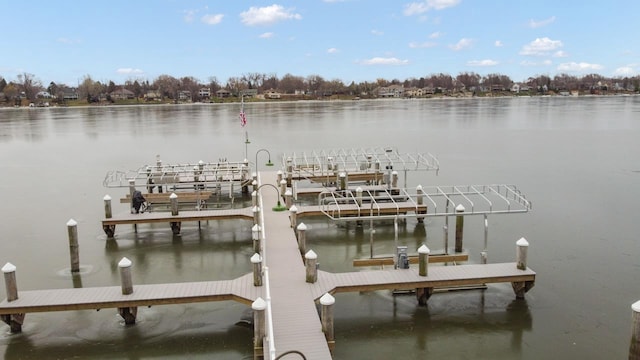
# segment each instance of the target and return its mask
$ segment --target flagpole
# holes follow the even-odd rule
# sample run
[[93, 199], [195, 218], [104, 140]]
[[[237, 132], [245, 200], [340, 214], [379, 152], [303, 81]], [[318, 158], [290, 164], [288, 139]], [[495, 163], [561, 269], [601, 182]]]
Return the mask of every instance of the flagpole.
[[[243, 128], [245, 127], [247, 122], [246, 119], [246, 115], [244, 111], [244, 94], [241, 94], [241, 110], [240, 115], [241, 125]], [[248, 136], [248, 131], [245, 130], [245, 154], [244, 159], [248, 159], [248, 144], [250, 144], [250, 142]]]

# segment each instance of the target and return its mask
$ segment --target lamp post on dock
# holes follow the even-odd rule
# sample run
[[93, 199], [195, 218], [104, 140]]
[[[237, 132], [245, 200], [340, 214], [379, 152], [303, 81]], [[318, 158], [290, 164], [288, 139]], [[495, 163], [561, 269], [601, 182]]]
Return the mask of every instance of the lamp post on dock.
[[287, 208], [281, 204], [281, 198], [279, 189], [275, 186], [271, 184], [267, 183], [268, 184], [263, 184], [259, 186], [256, 190], [256, 191], [259, 195], [259, 191], [262, 187], [267, 186], [269, 186], [275, 189], [278, 195], [277, 205], [271, 209], [274, 211], [278, 211], [276, 212], [288, 210], [287, 209]]
[[264, 148], [260, 148], [256, 153], [256, 157], [255, 164], [256, 168], [255, 170], [257, 173], [259, 169], [258, 164], [258, 155], [259, 153], [264, 151], [267, 152], [268, 156], [268, 162], [264, 165], [270, 167], [275, 165], [271, 162], [270, 156], [270, 152], [266, 149]]

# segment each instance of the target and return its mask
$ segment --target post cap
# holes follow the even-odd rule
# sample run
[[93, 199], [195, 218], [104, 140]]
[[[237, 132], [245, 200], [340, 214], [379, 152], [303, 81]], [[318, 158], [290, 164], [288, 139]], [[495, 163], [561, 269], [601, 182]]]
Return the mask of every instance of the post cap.
[[170, 199], [174, 199], [178, 198], [178, 195], [174, 193], [172, 193], [169, 197]]
[[287, 183], [287, 181], [283, 179], [283, 180], [280, 181], [280, 185], [286, 185]]
[[71, 219], [67, 222], [66, 226], [67, 225], [68, 227], [77, 226], [77, 222], [73, 219]]
[[297, 230], [301, 231], [305, 231], [307, 230], [307, 226], [302, 222], [297, 226]]
[[103, 199], [103, 200], [107, 201], [111, 201], [112, 199], [109, 195], [105, 195]]
[[333, 305], [335, 302], [335, 298], [331, 295], [329, 293], [325, 293], [320, 299], [321, 306], [322, 305], [326, 306]]
[[296, 213], [297, 213], [298, 209], [295, 205], [292, 205], [289, 210], [291, 211], [289, 212]]
[[260, 208], [257, 206], [255, 206], [252, 208], [252, 212], [260, 212]]
[[266, 302], [260, 297], [259, 297], [251, 304], [252, 309], [258, 311], [265, 310], [267, 306]]
[[346, 172], [340, 172], [339, 175], [339, 177], [343, 178], [346, 177]]
[[256, 197], [258, 196], [258, 192], [255, 190], [254, 190], [251, 195], [252, 197]]
[[250, 259], [251, 263], [253, 264], [257, 264], [262, 262], [262, 258], [259, 253], [255, 253]]
[[[632, 304], [632, 310], [635, 312], [640, 312], [640, 301], [638, 301]], [[10, 265], [9, 262], [8, 265]], [[4, 267], [3, 270], [4, 272]]]
[[129, 184], [132, 185], [130, 184], [135, 184], [135, 179], [128, 179]]
[[252, 228], [252, 232], [259, 232], [261, 229], [261, 227], [257, 224], [255, 224]]
[[395, 169], [393, 172], [392, 170], [392, 175], [398, 175], [398, 173]]
[[423, 189], [422, 185], [417, 185], [416, 190], [418, 191], [422, 191]]
[[282, 175], [283, 173], [283, 171], [282, 170], [278, 170], [276, 174], [278, 175]]
[[460, 203], [457, 207], [456, 205], [455, 211], [458, 212], [463, 212], [465, 211], [465, 207], [461, 204]]
[[430, 254], [430, 250], [424, 243], [423, 245], [419, 247], [418, 252], [420, 254]]
[[363, 190], [359, 185], [356, 189], [357, 194], [358, 193], [362, 193], [363, 191]]
[[9, 262], [7, 262], [2, 268], [2, 272], [4, 273], [8, 273], [15, 272], [17, 267]]
[[199, 160], [198, 164], [201, 165], [203, 165], [204, 164], [203, 160]]
[[285, 190], [285, 196], [292, 196], [292, 192], [290, 188], [287, 188], [286, 192]]
[[123, 257], [118, 264], [119, 267], [122, 268], [130, 267], [132, 264], [131, 259], [130, 261], [127, 257]]
[[305, 255], [305, 259], [312, 260], [318, 259], [316, 258], [318, 257], [317, 255], [313, 250], [309, 250]]
[[530, 245], [529, 244], [527, 240], [523, 237], [516, 242], [517, 247], [518, 246], [522, 246], [526, 247]]

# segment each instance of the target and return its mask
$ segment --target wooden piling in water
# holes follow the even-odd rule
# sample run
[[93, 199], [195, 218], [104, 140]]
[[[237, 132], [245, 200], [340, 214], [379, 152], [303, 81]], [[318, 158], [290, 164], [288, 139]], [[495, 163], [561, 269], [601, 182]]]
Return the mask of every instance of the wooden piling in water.
[[124, 295], [128, 295], [133, 293], [133, 287], [131, 274], [131, 270], [132, 262], [124, 256], [118, 264], [120, 271], [121, 282], [122, 294]]
[[261, 228], [258, 224], [254, 224], [252, 228], [252, 233], [253, 247], [254, 253], [262, 254], [261, 253]]
[[67, 223], [68, 237], [69, 244], [70, 258], [71, 272], [76, 273], [80, 271], [79, 250], [78, 236], [77, 227], [77, 222], [71, 218]]
[[298, 210], [296, 206], [294, 205], [288, 210], [290, 211], [290, 215], [291, 227], [295, 229], [297, 224], [297, 212]]
[[456, 215], [455, 243], [455, 252], [463, 252], [463, 238], [464, 216], [461, 214], [465, 212], [465, 208], [461, 203], [455, 208], [455, 212], [460, 215]]
[[317, 280], [317, 254], [313, 250], [309, 250], [309, 251], [305, 253], [306, 278], [306, 283], [315, 283]]
[[[416, 188], [417, 199], [417, 203], [418, 207], [422, 207], [424, 204], [424, 191], [422, 186], [419, 184]], [[419, 216], [417, 218], [418, 223], [422, 223], [424, 222], [424, 218]], [[422, 214], [427, 212], [424, 210], [418, 210], [418, 214]]]
[[529, 244], [527, 240], [523, 237], [516, 242], [517, 248], [517, 258], [516, 260], [517, 264], [517, 268], [521, 270], [526, 270], [527, 266], [527, 252]]
[[285, 204], [287, 208], [290, 208], [293, 204], [293, 196], [292, 192], [290, 188], [287, 188], [284, 194], [285, 200]]
[[[2, 271], [4, 275], [5, 284], [7, 300], [9, 303], [18, 299], [18, 294], [16, 276], [15, 277], [16, 268], [13, 264], [7, 263], [2, 267]], [[19, 313], [13, 314], [1, 315], [1, 320], [10, 326], [10, 333], [20, 333], [22, 329], [22, 325], [25, 317], [25, 313]]]
[[259, 225], [260, 225], [260, 207], [256, 206], [255, 205], [252, 209], [254, 224]]
[[254, 286], [262, 286], [262, 258], [259, 253], [255, 253], [250, 259], [251, 262], [253, 266], [253, 274]]
[[302, 221], [297, 227], [297, 239], [301, 255], [303, 255], [307, 252], [306, 249], [306, 233], [307, 227]]
[[419, 275], [422, 276], [428, 276], [428, 267], [430, 250], [427, 246], [423, 244], [418, 250], [419, 258]]
[[254, 358], [260, 358], [263, 353], [264, 338], [266, 334], [266, 319], [265, 312], [267, 305], [265, 301], [259, 296], [252, 304], [252, 309], [254, 312], [253, 316], [254, 320], [254, 337], [253, 341], [254, 349]]
[[281, 180], [279, 184], [280, 184], [280, 194], [281, 196], [285, 194], [287, 187], [287, 181], [283, 179], [284, 180]]
[[104, 203], [105, 218], [109, 219], [112, 218], [112, 205], [111, 203], [112, 199], [109, 195], [105, 195], [103, 199]]
[[334, 313], [333, 309], [335, 302], [335, 298], [328, 293], [326, 293], [320, 298], [320, 302], [322, 306], [321, 311], [321, 316], [322, 330], [324, 333], [328, 344], [331, 351], [335, 348], [334, 324]]
[[640, 359], [640, 301], [634, 302], [631, 307], [632, 309], [632, 330], [628, 360], [636, 360]]

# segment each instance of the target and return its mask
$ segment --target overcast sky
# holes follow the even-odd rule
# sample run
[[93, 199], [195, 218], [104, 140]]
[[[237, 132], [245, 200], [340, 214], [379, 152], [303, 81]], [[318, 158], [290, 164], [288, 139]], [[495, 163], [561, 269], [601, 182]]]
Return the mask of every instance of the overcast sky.
[[9, 81], [15, 80], [20, 73], [31, 73], [45, 85], [52, 81], [74, 86], [88, 74], [96, 81], [121, 83], [131, 79], [153, 80], [163, 74], [179, 77], [192, 76], [205, 83], [214, 75], [222, 85], [231, 77], [254, 72], [283, 76], [288, 73], [298, 76], [319, 75], [327, 80], [340, 79], [348, 85], [352, 81], [374, 81], [378, 78], [395, 79], [419, 78], [435, 73], [447, 73], [454, 76], [461, 72], [492, 73], [506, 74], [516, 82], [539, 74], [554, 75], [560, 73], [575, 75], [597, 73], [607, 76], [631, 76], [640, 74], [640, 45], [638, 33], [640, 1], [544, 0], [527, 1], [511, 0], [433, 0], [409, 2], [392, 0], [322, 0], [278, 1], [165, 0], [143, 1], [120, 0], [98, 1], [30, 1], [0, 0], [3, 34], [0, 38], [0, 75]]

